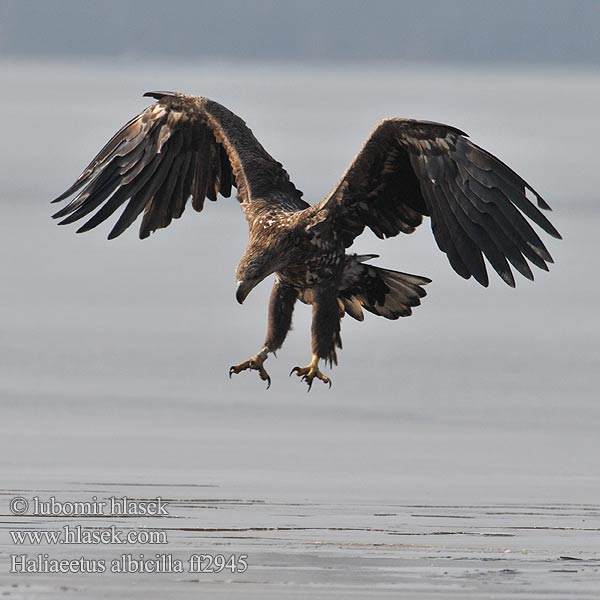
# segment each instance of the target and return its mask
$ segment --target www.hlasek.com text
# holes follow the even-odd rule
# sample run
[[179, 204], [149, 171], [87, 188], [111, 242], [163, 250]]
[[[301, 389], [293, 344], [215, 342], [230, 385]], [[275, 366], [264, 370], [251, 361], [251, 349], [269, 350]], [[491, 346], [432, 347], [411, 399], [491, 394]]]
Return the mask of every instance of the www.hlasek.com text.
[[86, 544], [168, 544], [167, 531], [158, 529], [135, 529], [123, 530], [113, 526], [92, 529], [87, 527], [66, 525], [59, 530], [10, 530], [10, 535], [14, 545], [35, 545]]

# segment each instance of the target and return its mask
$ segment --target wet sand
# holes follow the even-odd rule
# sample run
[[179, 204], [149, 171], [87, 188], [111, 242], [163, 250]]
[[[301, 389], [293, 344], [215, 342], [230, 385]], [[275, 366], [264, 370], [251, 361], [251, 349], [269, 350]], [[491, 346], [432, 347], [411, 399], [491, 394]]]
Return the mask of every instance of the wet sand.
[[[393, 598], [402, 597], [435, 598], [596, 598], [600, 583], [600, 557], [598, 551], [600, 512], [598, 505], [559, 504], [424, 505], [293, 502], [278, 502], [256, 497], [237, 498], [214, 485], [141, 485], [88, 483], [84, 486], [61, 486], [58, 490], [44, 489], [42, 497], [68, 498], [72, 501], [125, 495], [134, 500], [160, 496], [168, 504], [169, 518], [38, 517], [2, 518], [2, 528], [59, 529], [66, 525], [80, 524], [89, 530], [113, 525], [122, 530], [159, 529], [168, 536], [168, 545], [86, 546], [43, 546], [2, 550], [32, 556], [43, 553], [55, 559], [84, 557], [109, 563], [124, 554], [136, 559], [182, 560], [184, 573], [22, 574], [1, 577], [0, 588], [4, 596], [13, 598], [80, 597], [143, 597], [310, 598], [353, 597]], [[239, 557], [246, 554], [249, 568], [243, 573], [188, 572], [190, 556], [199, 553]], [[39, 490], [5, 490], [7, 496], [40, 494]], [[172, 562], [162, 562], [154, 569], [172, 570]]]
[[[599, 268], [595, 143], [600, 85], [594, 73], [452, 70], [404, 66], [376, 68], [243, 67], [98, 65], [0, 63], [0, 74], [7, 83], [5, 139], [0, 158], [6, 169], [0, 206], [0, 234], [6, 251], [0, 266], [0, 392], [1, 546], [0, 593], [9, 598], [195, 597], [250, 598], [412, 597], [423, 598], [596, 598], [600, 587], [600, 405], [597, 400], [600, 367]], [[428, 297], [411, 318], [392, 323], [367, 316], [365, 323], [343, 322], [340, 366], [332, 371], [333, 389], [315, 385], [310, 394], [288, 371], [309, 358], [309, 310], [299, 306], [287, 345], [266, 365], [274, 381], [269, 392], [253, 373], [227, 379], [228, 367], [254, 353], [263, 339], [268, 285], [255, 290], [241, 309], [234, 300], [234, 267], [246, 241], [246, 225], [234, 201], [220, 200], [141, 243], [133, 232], [109, 244], [105, 230], [79, 236], [50, 222], [47, 200], [61, 191], [117, 126], [146, 104], [137, 94], [151, 88], [184, 89], [215, 97], [239, 111], [312, 201], [321, 198], [343, 170], [371, 126], [386, 113], [447, 121], [467, 130], [532, 181], [557, 211], [551, 216], [566, 240], [547, 243], [558, 264], [531, 283], [520, 280], [516, 292], [495, 281], [487, 291], [454, 275], [425, 226], [411, 237], [383, 242], [367, 235], [355, 250], [382, 254], [377, 264], [432, 277]], [[230, 574], [10, 574], [10, 553], [110, 559], [123, 555], [166, 553], [184, 559], [202, 553], [248, 554], [248, 571]], [[89, 500], [94, 496], [169, 500], [168, 517], [40, 517], [10, 514], [10, 498], [54, 497], [66, 501]], [[168, 545], [15, 545], [8, 531], [59, 529], [65, 525], [167, 531]], [[557, 147], [551, 122], [571, 122]], [[264, 105], [262, 84], [270, 84], [275, 108]], [[44, 88], [44, 102], [26, 91]], [[578, 143], [577, 162], [569, 150]]]

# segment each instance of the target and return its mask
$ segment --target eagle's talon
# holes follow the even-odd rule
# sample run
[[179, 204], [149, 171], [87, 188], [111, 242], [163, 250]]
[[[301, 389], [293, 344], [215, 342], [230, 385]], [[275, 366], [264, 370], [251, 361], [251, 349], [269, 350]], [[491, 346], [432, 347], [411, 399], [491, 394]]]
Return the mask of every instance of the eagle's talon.
[[312, 385], [315, 378], [329, 385], [330, 389], [332, 383], [330, 378], [321, 372], [318, 367], [318, 358], [314, 357], [312, 363], [306, 367], [295, 367], [290, 371], [290, 376], [295, 373], [302, 381], [308, 385], [308, 392], [312, 387]]
[[262, 365], [268, 356], [262, 352], [237, 365], [231, 366], [229, 370], [229, 378], [233, 374], [238, 374], [245, 370], [254, 370], [258, 371], [260, 379], [267, 382], [267, 389], [269, 389], [271, 385], [271, 378]]
[[270, 388], [271, 384], [271, 379], [267, 372], [262, 367], [259, 372], [259, 374], [262, 380], [267, 382], [267, 385], [266, 389], [268, 390]]

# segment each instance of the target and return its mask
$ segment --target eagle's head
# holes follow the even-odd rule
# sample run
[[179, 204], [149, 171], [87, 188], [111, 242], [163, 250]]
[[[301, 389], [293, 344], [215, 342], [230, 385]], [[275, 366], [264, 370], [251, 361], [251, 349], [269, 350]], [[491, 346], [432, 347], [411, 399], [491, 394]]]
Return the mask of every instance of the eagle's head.
[[242, 256], [236, 270], [237, 285], [236, 296], [237, 301], [242, 304], [253, 288], [276, 270], [276, 262], [270, 252], [265, 249], [258, 250], [250, 246], [246, 250]]

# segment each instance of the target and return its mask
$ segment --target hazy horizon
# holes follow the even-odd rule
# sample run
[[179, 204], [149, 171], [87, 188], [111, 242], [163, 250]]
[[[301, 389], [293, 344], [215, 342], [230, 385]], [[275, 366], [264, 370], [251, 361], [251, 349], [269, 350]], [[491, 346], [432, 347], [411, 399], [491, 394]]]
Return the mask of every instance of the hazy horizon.
[[189, 0], [144, 0], [92, 2], [88, 0], [57, 0], [41, 3], [18, 0], [0, 0], [0, 56], [48, 57], [52, 56], [141, 58], [146, 57], [186, 57], [196, 59], [226, 58], [315, 61], [398, 60], [443, 63], [583, 65], [600, 66], [600, 3], [590, 0], [506, 0], [500, 3], [487, 0], [426, 0], [416, 3], [405, 0], [381, 0], [374, 2], [339, 0], [294, 2], [270, 0], [223, 0], [218, 3]]

